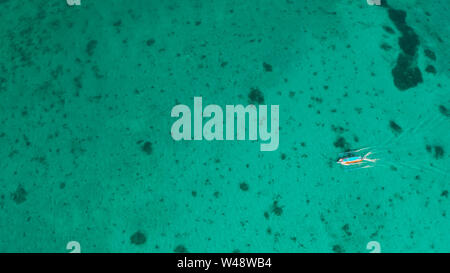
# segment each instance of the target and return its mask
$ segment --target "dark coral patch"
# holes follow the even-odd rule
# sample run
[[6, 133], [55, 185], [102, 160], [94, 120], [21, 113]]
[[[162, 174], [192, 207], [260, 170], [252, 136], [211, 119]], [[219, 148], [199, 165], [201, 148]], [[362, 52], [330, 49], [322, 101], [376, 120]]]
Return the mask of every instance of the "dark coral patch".
[[386, 43], [382, 43], [380, 46], [383, 50], [388, 51], [393, 48], [392, 47], [391, 45], [390, 47], [390, 45]]
[[389, 8], [388, 11], [389, 18], [390, 18], [397, 28], [398, 29], [402, 32], [405, 31], [405, 27], [407, 27], [406, 22], [406, 12], [402, 10], [392, 9], [394, 8]]
[[11, 195], [12, 200], [17, 204], [20, 204], [26, 201], [27, 194], [28, 194], [26, 190], [24, 189], [22, 185], [18, 185], [18, 186], [15, 192], [14, 191]]
[[251, 90], [248, 96], [250, 103], [255, 104], [263, 104], [264, 102], [264, 96], [262, 92], [257, 88], [251, 88]]
[[422, 74], [416, 63], [418, 46], [420, 45], [420, 41], [419, 37], [411, 27], [406, 24], [406, 11], [394, 9], [389, 7], [388, 12], [389, 17], [401, 34], [398, 43], [402, 51], [399, 55], [395, 67], [391, 70], [394, 80], [394, 84], [399, 90], [403, 91], [414, 87], [423, 82]]
[[343, 253], [344, 251], [344, 249], [339, 245], [334, 245], [332, 248], [333, 252], [338, 253]]
[[434, 61], [436, 60], [436, 56], [434, 52], [433, 51], [429, 49], [425, 49], [424, 52], [425, 56]]
[[444, 157], [444, 150], [442, 146], [435, 146], [434, 149], [434, 156], [436, 159], [440, 159]]
[[98, 43], [96, 40], [93, 40], [89, 41], [86, 47], [86, 51], [88, 55], [88, 56], [92, 56], [93, 55]]
[[389, 125], [393, 132], [396, 132], [394, 133], [398, 134], [402, 133], [403, 129], [395, 122], [391, 120], [389, 123]]
[[151, 38], [152, 39], [148, 39], [146, 42], [146, 45], [150, 47], [151, 46], [155, 43], [155, 39]]
[[383, 26], [383, 28], [386, 32], [390, 34], [394, 34], [395, 33], [394, 29], [388, 26]]
[[437, 72], [434, 66], [432, 65], [428, 65], [425, 70], [427, 72], [432, 74], [436, 74]]
[[248, 191], [249, 189], [249, 185], [247, 183], [243, 182], [241, 183], [240, 184], [240, 189], [243, 191]]
[[422, 74], [418, 67], [415, 64], [415, 59], [412, 57], [402, 53], [398, 55], [396, 66], [392, 70], [392, 74], [394, 79], [394, 83], [397, 88], [402, 91], [412, 88], [423, 82]]
[[274, 204], [273, 202], [271, 210], [275, 215], [280, 216], [281, 216], [283, 212], [283, 209], [280, 205], [279, 207], [278, 201], [274, 201]]
[[426, 151], [432, 154], [435, 159], [440, 159], [444, 157], [445, 152], [442, 146], [437, 145], [433, 146], [429, 145], [426, 145]]
[[142, 147], [141, 148], [143, 152], [149, 155], [152, 154], [153, 149], [152, 144], [151, 142], [147, 141], [142, 145]]
[[334, 143], [332, 144], [337, 148], [338, 148], [346, 150], [350, 150], [350, 146], [348, 142], [346, 141], [344, 137], [338, 137]]
[[399, 39], [399, 44], [404, 53], [410, 55], [410, 56], [414, 56], [420, 43], [419, 37], [413, 30], [413, 29], [408, 26], [406, 26], [402, 36]]
[[443, 115], [447, 117], [450, 117], [450, 110], [443, 105], [440, 105], [439, 108], [439, 112]]
[[178, 245], [174, 250], [175, 253], [186, 253], [188, 252], [187, 248], [183, 245]]
[[135, 245], [141, 245], [145, 243], [146, 242], [146, 238], [145, 234], [139, 231], [138, 231], [134, 233], [130, 238], [131, 243]]
[[264, 71], [267, 72], [272, 72], [273, 70], [272, 65], [269, 64], [264, 62], [263, 65]]
[[352, 234], [350, 231], [350, 229], [349, 224], [345, 224], [342, 228], [342, 229], [345, 233], [347, 236], [351, 236]]

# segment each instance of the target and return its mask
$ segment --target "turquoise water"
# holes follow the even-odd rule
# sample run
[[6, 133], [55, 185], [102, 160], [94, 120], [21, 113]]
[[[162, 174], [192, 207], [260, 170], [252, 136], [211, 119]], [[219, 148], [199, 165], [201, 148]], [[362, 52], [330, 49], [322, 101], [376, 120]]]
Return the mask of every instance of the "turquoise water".
[[[364, 1], [266, 1], [207, 1], [81, 0], [81, 6], [68, 6], [64, 0], [28, 1], [0, 0], [0, 159], [0, 252], [65, 252], [68, 241], [78, 241], [82, 252], [366, 252], [368, 241], [379, 241], [382, 252], [450, 252], [449, 179], [450, 148], [449, 41], [448, 1], [384, 1], [382, 6], [370, 6]], [[203, 104], [234, 105], [255, 103], [280, 106], [280, 142], [277, 151], [261, 153], [258, 141], [174, 141], [170, 135], [172, 107], [179, 103], [193, 107], [193, 96], [203, 96]], [[368, 146], [380, 160], [373, 168], [346, 169], [334, 163], [339, 153]]]

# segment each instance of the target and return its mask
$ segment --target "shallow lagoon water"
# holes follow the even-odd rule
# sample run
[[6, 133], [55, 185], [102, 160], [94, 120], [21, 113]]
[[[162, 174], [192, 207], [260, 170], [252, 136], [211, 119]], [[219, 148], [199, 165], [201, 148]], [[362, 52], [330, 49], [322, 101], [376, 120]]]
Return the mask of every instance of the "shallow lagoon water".
[[[65, 1], [38, 1], [26, 2], [3, 0], [0, 4], [0, 126], [0, 252], [65, 252], [68, 241], [78, 241], [84, 252], [365, 252], [368, 241], [378, 241], [383, 252], [450, 252], [449, 186], [450, 140], [448, 136], [450, 123], [448, 2], [444, 1], [384, 1], [381, 7], [367, 5], [366, 1], [227, 1], [223, 0], [207, 1], [97, 1], [81, 0], [81, 6], [68, 6]], [[202, 96], [205, 104], [257, 104], [280, 105], [280, 146], [276, 152], [260, 152], [258, 141], [174, 141], [170, 136], [172, 106], [180, 103], [192, 106], [194, 96]], [[367, 169], [347, 171], [334, 163], [340, 152], [375, 145], [383, 164]]]

